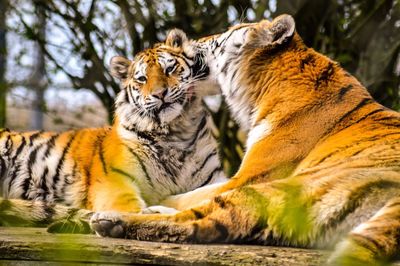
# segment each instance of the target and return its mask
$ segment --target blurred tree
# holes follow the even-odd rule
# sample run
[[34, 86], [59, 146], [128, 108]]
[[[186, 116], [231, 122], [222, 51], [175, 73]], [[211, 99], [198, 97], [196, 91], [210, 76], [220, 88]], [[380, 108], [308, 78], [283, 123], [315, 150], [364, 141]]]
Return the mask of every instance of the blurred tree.
[[5, 79], [6, 61], [6, 56], [7, 52], [6, 45], [6, 14], [8, 7], [8, 0], [0, 0], [0, 128], [4, 127], [6, 122], [6, 102], [7, 84]]
[[[140, 0], [136, 1], [122, 0], [101, 1], [91, 0], [84, 1], [64, 0], [32, 0], [33, 5], [42, 7], [45, 11], [49, 32], [54, 37], [45, 39], [40, 35], [40, 31], [23, 15], [28, 12], [21, 7], [20, 0], [14, 0], [12, 6], [13, 13], [19, 18], [20, 24], [13, 29], [23, 34], [29, 39], [39, 42], [48, 60], [48, 68], [55, 73], [64, 73], [76, 89], [89, 89], [98, 97], [108, 112], [110, 123], [113, 116], [113, 99], [120, 88], [107, 71], [108, 63], [111, 56], [118, 54], [132, 58], [136, 53], [164, 39], [168, 30], [175, 27], [183, 29], [190, 37], [195, 38], [223, 31], [230, 25], [244, 21], [257, 21], [263, 18], [269, 19], [284, 12], [295, 16], [298, 31], [308, 45], [338, 61], [350, 72], [356, 75], [370, 90], [377, 99], [389, 107], [399, 109], [399, 73], [395, 72], [400, 46], [399, 0], [287, 0], [283, 1], [271, 0], [256, 1], [252, 0], [154, 0]], [[230, 116], [223, 101], [218, 110], [211, 112], [218, 131], [217, 135], [220, 145], [220, 149], [228, 175], [233, 174], [239, 166], [244, 147], [241, 141], [239, 129]]]
[[[37, 44], [35, 46], [35, 55], [33, 65], [33, 70], [29, 79], [27, 83], [30, 88], [34, 93], [33, 109], [31, 123], [30, 127], [34, 130], [43, 130], [43, 114], [45, 110], [45, 103], [44, 94], [47, 87], [46, 71], [45, 60], [45, 55], [41, 45]], [[38, 31], [37, 30], [38, 38], [44, 41], [46, 40], [46, 22], [45, 9], [39, 5], [35, 7], [35, 11], [37, 19], [37, 25]]]

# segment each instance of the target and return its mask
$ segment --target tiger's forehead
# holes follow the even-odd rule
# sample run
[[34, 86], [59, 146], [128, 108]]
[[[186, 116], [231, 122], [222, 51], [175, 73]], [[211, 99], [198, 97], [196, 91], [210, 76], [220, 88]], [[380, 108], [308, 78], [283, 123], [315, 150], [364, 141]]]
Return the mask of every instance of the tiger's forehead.
[[173, 49], [169, 49], [170, 47], [162, 45], [161, 45], [154, 48], [145, 50], [138, 54], [137, 57], [140, 61], [141, 60], [146, 63], [151, 64], [151, 63], [155, 64], [162, 60], [163, 59], [173, 59], [179, 56], [177, 54]]
[[176, 61], [177, 57], [170, 51], [164, 49], [160, 49], [152, 48], [154, 49], [149, 49], [144, 51], [137, 55], [134, 66], [134, 74], [143, 73], [145, 73], [148, 68], [153, 66], [165, 68], [167, 66], [174, 63]]

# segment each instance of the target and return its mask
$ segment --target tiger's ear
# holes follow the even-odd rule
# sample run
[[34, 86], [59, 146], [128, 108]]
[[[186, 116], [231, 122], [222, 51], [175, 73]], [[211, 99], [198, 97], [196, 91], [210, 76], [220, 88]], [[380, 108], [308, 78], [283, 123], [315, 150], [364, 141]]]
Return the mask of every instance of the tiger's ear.
[[111, 58], [110, 63], [110, 72], [112, 76], [118, 79], [122, 80], [127, 78], [128, 70], [131, 63], [131, 60], [128, 59], [122, 56], [115, 56]]
[[188, 40], [188, 39], [185, 33], [181, 30], [177, 29], [173, 29], [168, 33], [166, 41], [165, 40], [166, 45], [173, 47], [179, 48], [183, 48], [183, 46]]
[[258, 26], [258, 30], [256, 30], [256, 34], [255, 38], [260, 46], [279, 45], [287, 42], [291, 40], [295, 32], [295, 22], [292, 16], [284, 14], [277, 17], [271, 22], [265, 20], [260, 22]]

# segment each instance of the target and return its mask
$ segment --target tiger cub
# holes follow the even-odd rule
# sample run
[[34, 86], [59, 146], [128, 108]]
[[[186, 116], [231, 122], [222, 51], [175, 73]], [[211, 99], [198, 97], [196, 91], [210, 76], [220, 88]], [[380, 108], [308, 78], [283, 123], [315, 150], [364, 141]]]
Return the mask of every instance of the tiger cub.
[[[194, 192], [187, 193], [181, 202], [188, 209], [174, 215], [156, 214], [148, 215], [97, 213], [91, 218], [92, 226], [100, 235], [157, 241], [207, 243], [250, 243], [254, 244], [328, 248], [335, 246], [329, 262], [340, 265], [374, 265], [387, 262], [400, 254], [400, 114], [377, 103], [360, 83], [335, 62], [306, 46], [295, 32], [295, 22], [291, 16], [283, 15], [270, 22], [239, 25], [224, 33], [206, 38], [196, 44], [205, 55], [204, 63], [211, 69], [208, 81], [220, 86], [234, 116], [249, 132], [247, 140], [247, 150], [240, 168], [234, 177], [220, 187], [203, 188], [201, 195]], [[172, 201], [165, 201], [170, 207], [179, 204], [179, 198]], [[201, 200], [204, 204], [196, 206], [190, 205]], [[171, 34], [172, 38], [177, 38], [177, 34]]]
[[[38, 132], [18, 133], [3, 129], [0, 133], [0, 190], [4, 199], [0, 199], [0, 224], [15, 226], [19, 223], [25, 225], [44, 225], [61, 218], [76, 215], [85, 215], [85, 211], [58, 206], [54, 207], [54, 203], [95, 211], [108, 210], [138, 212], [151, 205], [156, 205], [167, 196], [189, 191], [210, 184], [226, 181], [218, 155], [216, 142], [213, 137], [210, 117], [202, 105], [201, 92], [193, 85], [198, 81], [207, 77], [209, 69], [200, 63], [202, 59], [190, 50], [181, 51], [181, 47], [171, 43], [157, 45], [138, 54], [133, 61], [119, 56], [111, 59], [111, 74], [121, 81], [121, 90], [115, 101], [115, 120], [112, 127], [77, 130], [59, 133], [51, 132]], [[152, 207], [151, 212], [174, 211], [168, 208]]]

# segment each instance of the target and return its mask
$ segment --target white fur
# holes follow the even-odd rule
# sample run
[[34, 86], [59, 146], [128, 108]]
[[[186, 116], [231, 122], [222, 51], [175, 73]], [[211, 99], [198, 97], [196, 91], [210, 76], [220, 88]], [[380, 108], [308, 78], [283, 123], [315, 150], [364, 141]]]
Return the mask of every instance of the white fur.
[[176, 195], [170, 196], [160, 203], [163, 206], [171, 207], [177, 209], [181, 211], [187, 209], [188, 209], [208, 203], [215, 194], [215, 190], [216, 191], [223, 186], [224, 186], [227, 181], [226, 177], [222, 182], [216, 182], [212, 184], [201, 187], [188, 192]]
[[156, 213], [163, 214], [175, 214], [179, 212], [179, 211], [173, 208], [165, 207], [166, 206], [155, 205], [157, 206], [152, 206], [142, 209], [141, 213], [144, 214], [152, 214]]
[[270, 134], [272, 130], [272, 126], [267, 119], [263, 119], [255, 126], [251, 129], [248, 135], [246, 145], [247, 151], [250, 150], [253, 145], [259, 141], [263, 139]]
[[[254, 110], [254, 106], [251, 102], [250, 96], [248, 91], [240, 81], [241, 73], [239, 69], [242, 45], [246, 43], [248, 32], [248, 27], [242, 27], [244, 28], [228, 31], [206, 44], [207, 54], [207, 62], [209, 65], [211, 73], [215, 74], [210, 77], [208, 83], [213, 82], [217, 83], [220, 87], [233, 114], [241, 126], [245, 130], [249, 130], [253, 123], [252, 114]], [[231, 62], [227, 67], [226, 62]]]

